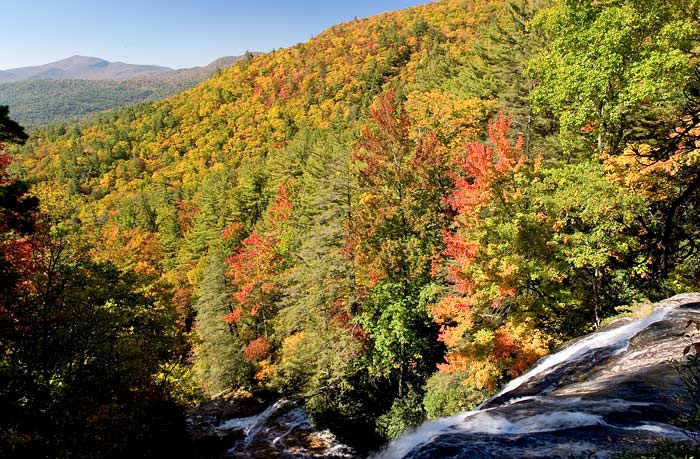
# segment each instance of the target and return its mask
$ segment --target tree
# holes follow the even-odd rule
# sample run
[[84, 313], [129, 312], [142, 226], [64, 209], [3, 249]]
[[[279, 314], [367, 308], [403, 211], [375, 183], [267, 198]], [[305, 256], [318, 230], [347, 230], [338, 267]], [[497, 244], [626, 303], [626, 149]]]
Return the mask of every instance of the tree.
[[700, 105], [696, 98], [688, 107], [689, 113], [676, 128], [665, 144], [655, 147], [649, 144], [629, 145], [621, 155], [606, 155], [603, 159], [609, 174], [618, 185], [647, 203], [648, 209], [637, 217], [640, 226], [639, 239], [649, 263], [646, 289], [655, 298], [663, 297], [678, 291], [697, 290], [697, 262], [700, 255], [696, 242], [698, 238], [698, 211], [700, 200], [700, 164], [697, 153], [700, 142]]
[[23, 264], [21, 270], [30, 269], [25, 263], [27, 255], [29, 249], [25, 238], [34, 231], [35, 221], [35, 212], [38, 206], [36, 198], [27, 195], [28, 187], [26, 183], [12, 178], [7, 170], [12, 158], [5, 153], [5, 142], [14, 142], [23, 143], [28, 138], [23, 129], [9, 118], [9, 109], [5, 106], [0, 106], [0, 282], [0, 314], [8, 314], [6, 307], [9, 303], [18, 280], [19, 272], [17, 263]]
[[524, 152], [533, 152], [552, 151], [558, 146], [556, 136], [557, 126], [550, 117], [535, 113], [530, 95], [536, 81], [525, 73], [527, 63], [544, 45], [544, 38], [542, 32], [529, 26], [532, 19], [548, 2], [537, 0], [517, 0], [504, 2], [503, 12], [492, 19], [491, 23], [481, 28], [483, 36], [476, 44], [473, 51], [466, 56], [465, 68], [457, 81], [460, 85], [461, 90], [482, 98], [492, 98], [497, 100], [496, 109], [508, 112], [512, 119], [511, 129], [514, 135], [522, 136]]
[[234, 325], [227, 323], [223, 317], [231, 312], [231, 287], [226, 275], [225, 257], [223, 242], [211, 244], [205, 260], [205, 265], [194, 308], [197, 322], [195, 328], [198, 338], [194, 351], [194, 367], [201, 384], [207, 393], [212, 394], [234, 387], [246, 387], [252, 379], [253, 364], [243, 356], [243, 348], [247, 343]]
[[448, 276], [453, 285], [452, 292], [432, 308], [435, 319], [441, 326], [440, 338], [450, 350], [441, 371], [461, 371], [472, 385], [480, 389], [494, 389], [507, 378], [517, 376], [547, 351], [551, 344], [576, 336], [599, 325], [602, 319], [615, 313], [615, 308], [640, 299], [640, 285], [650, 270], [639, 239], [640, 227], [636, 219], [646, 211], [645, 202], [611, 181], [600, 162], [592, 160], [570, 165], [544, 168], [540, 160], [526, 161], [519, 140], [512, 144], [508, 135], [510, 119], [502, 116], [489, 124], [490, 144], [472, 143], [459, 164], [460, 174], [455, 175], [455, 192], [449, 201], [455, 210], [454, 230], [445, 233]]
[[18, 144], [23, 144], [28, 139], [28, 135], [25, 133], [24, 128], [14, 121], [9, 118], [9, 106], [0, 105], [0, 142], [6, 142]]
[[[440, 365], [441, 372], [465, 371], [471, 385], [478, 389], [493, 390], [507, 369], [516, 374], [520, 368], [533, 362], [546, 351], [546, 340], [527, 323], [520, 324], [509, 321], [508, 312], [518, 304], [517, 296], [526, 261], [523, 254], [516, 248], [522, 248], [521, 226], [516, 215], [521, 215], [523, 202], [517, 178], [527, 168], [520, 138], [512, 145], [508, 135], [511, 120], [502, 115], [489, 123], [488, 133], [491, 144], [475, 143], [469, 144], [463, 157], [456, 161], [460, 172], [453, 176], [455, 189], [448, 201], [457, 214], [454, 220], [457, 231], [444, 233], [446, 247], [445, 253], [451, 261], [448, 270], [454, 293], [443, 298], [431, 308], [434, 319], [441, 326], [440, 339], [449, 349], [445, 364]], [[508, 342], [509, 349], [502, 348]]]
[[361, 193], [352, 228], [351, 240], [356, 252], [358, 266], [362, 268], [362, 274], [371, 287], [381, 280], [398, 280], [430, 276], [431, 257], [442, 249], [441, 231], [449, 212], [442, 199], [448, 194], [449, 182], [447, 151], [435, 136], [427, 134], [417, 139], [412, 138], [409, 119], [403, 103], [393, 91], [378, 97], [371, 111], [372, 124], [365, 126], [354, 159], [359, 163], [358, 180]]
[[401, 398], [414, 389], [420, 391], [425, 378], [433, 369], [440, 351], [435, 345], [436, 330], [429, 317], [423, 289], [430, 285], [432, 263], [442, 250], [441, 228], [446, 224], [448, 211], [443, 200], [449, 190], [447, 152], [436, 137], [428, 134], [414, 141], [410, 135], [410, 122], [403, 103], [393, 91], [377, 98], [371, 111], [372, 123], [364, 128], [355, 158], [359, 165], [358, 178], [361, 193], [351, 228], [350, 242], [355, 254], [359, 282], [365, 291], [357, 321], [369, 335], [371, 346], [367, 363], [370, 374], [389, 382], [392, 393]]
[[684, 104], [684, 93], [697, 82], [697, 36], [698, 18], [687, 11], [697, 11], [698, 2], [625, 0], [606, 2], [593, 2], [582, 0], [558, 0], [551, 7], [540, 12], [534, 23], [550, 38], [548, 46], [529, 63], [530, 75], [539, 81], [531, 96], [537, 108], [549, 110], [559, 119], [565, 151], [590, 154], [589, 145], [595, 145], [597, 152], [621, 153], [627, 143], [648, 139], [663, 140]]
[[[530, 64], [530, 72], [540, 83], [531, 93], [535, 105], [543, 110], [550, 110], [561, 122], [563, 144], [567, 150], [589, 156], [594, 152], [604, 157], [618, 184], [625, 184], [630, 192], [638, 194], [650, 203], [648, 212], [639, 215], [640, 238], [651, 261], [647, 288], [650, 295], [658, 297], [680, 288], [693, 288], [693, 265], [699, 255], [696, 247], [697, 205], [700, 195], [700, 172], [696, 152], [700, 112], [698, 101], [700, 78], [697, 31], [700, 19], [690, 11], [698, 11], [698, 2], [625, 0], [610, 2], [591, 2], [572, 0], [561, 0], [539, 14], [535, 24], [551, 37], [550, 43]], [[668, 275], [675, 279], [669, 284], [665, 284]]]
[[[295, 198], [294, 227], [288, 245], [292, 259], [288, 269], [279, 277], [283, 286], [280, 312], [275, 321], [276, 334], [284, 339], [278, 378], [283, 382], [283, 391], [295, 390], [309, 399], [307, 404], [320, 408], [331, 403], [332, 395], [353, 370], [355, 361], [360, 351], [361, 343], [353, 334], [350, 320], [357, 310], [357, 295], [353, 259], [346, 246], [355, 203], [356, 189], [350, 167], [350, 142], [331, 129], [314, 133], [312, 141], [306, 143], [307, 151]], [[318, 402], [315, 397], [325, 401]]]
[[290, 198], [289, 190], [291, 182], [279, 186], [274, 200], [266, 211], [262, 220], [249, 236], [241, 241], [240, 247], [226, 261], [229, 267], [228, 273], [234, 286], [232, 297], [231, 311], [222, 317], [246, 343], [242, 351], [245, 357], [255, 365], [256, 371], [255, 377], [259, 384], [265, 385], [274, 372], [272, 353], [276, 350], [277, 343], [273, 343], [274, 337], [272, 322], [278, 312], [281, 288], [277, 274], [283, 271], [287, 261], [285, 255], [285, 227], [291, 216], [293, 203]]

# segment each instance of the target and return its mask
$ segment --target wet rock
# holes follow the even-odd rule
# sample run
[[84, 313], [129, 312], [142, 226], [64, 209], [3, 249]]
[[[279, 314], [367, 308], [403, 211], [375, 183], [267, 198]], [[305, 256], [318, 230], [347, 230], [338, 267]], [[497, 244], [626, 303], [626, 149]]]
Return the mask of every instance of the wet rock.
[[222, 419], [241, 418], [249, 417], [261, 412], [265, 406], [264, 401], [245, 391], [235, 390], [221, 392], [201, 404], [188, 415], [187, 425], [197, 458], [218, 458], [229, 448], [244, 439], [244, 432], [240, 429], [218, 429]]
[[[202, 456], [242, 459], [255, 458], [278, 459], [335, 458], [351, 459], [357, 457], [356, 453], [350, 448], [338, 442], [334, 435], [327, 431], [316, 431], [302, 408], [287, 400], [280, 400], [255, 414], [227, 418], [220, 415], [221, 410], [212, 410], [208, 416], [203, 414], [199, 424], [191, 423], [192, 430], [200, 439], [199, 443]], [[237, 410], [238, 415], [246, 412]]]
[[525, 374], [510, 383], [498, 394], [482, 405], [480, 409], [427, 423], [416, 430], [394, 441], [375, 458], [380, 459], [401, 458], [422, 459], [454, 458], [463, 459], [496, 457], [506, 459], [543, 458], [568, 458], [593, 452], [597, 458], [605, 458], [624, 450], [648, 448], [663, 439], [688, 441], [687, 434], [671, 424], [682, 408], [678, 399], [686, 390], [670, 360], [680, 359], [687, 343], [682, 337], [689, 319], [700, 319], [700, 293], [677, 296], [655, 305], [651, 316], [636, 320], [619, 320], [604, 329], [573, 341], [541, 360]]

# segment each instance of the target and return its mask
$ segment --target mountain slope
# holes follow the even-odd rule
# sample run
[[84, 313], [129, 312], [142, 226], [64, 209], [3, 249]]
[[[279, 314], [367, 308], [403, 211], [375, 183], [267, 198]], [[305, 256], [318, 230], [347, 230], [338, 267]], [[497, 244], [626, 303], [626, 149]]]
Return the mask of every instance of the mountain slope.
[[[116, 113], [82, 128], [83, 134], [73, 140], [83, 145], [82, 151], [102, 155], [111, 147], [92, 144], [97, 136], [114, 140], [117, 127], [125, 123], [130, 129], [123, 140], [129, 145], [129, 160], [142, 159], [146, 164], [145, 175], [158, 171], [184, 179], [188, 188], [199, 181], [190, 182], [190, 173], [175, 172], [179, 164], [187, 164], [195, 174], [205, 174], [214, 164], [237, 164], [244, 158], [265, 157], [271, 150], [284, 146], [303, 125], [323, 127], [335, 120], [363, 118], [374, 96], [393, 84], [411, 84], [416, 86], [414, 101], [422, 116], [437, 107], [425, 107], [421, 96], [440, 86], [461, 67], [456, 58], [469, 47], [480, 26], [496, 15], [499, 9], [498, 2], [449, 0], [338, 25], [324, 32], [308, 42], [254, 58], [248, 63], [230, 68], [200, 86], [162, 102]], [[33, 150], [42, 163], [48, 161], [61, 168], [61, 158], [55, 155], [45, 155], [45, 147], [62, 149], [62, 144], [69, 138], [46, 132], [38, 134]], [[444, 117], [464, 116], [466, 107], [459, 107], [457, 90], [442, 89]], [[113, 175], [114, 158], [107, 157], [100, 161], [100, 170]], [[92, 180], [88, 179], [86, 186], [93, 187]], [[153, 125], [153, 119], [163, 120]]]
[[95, 79], [34, 78], [22, 81], [0, 84], [0, 105], [8, 105], [15, 119], [26, 127], [60, 121], [66, 121], [71, 118], [136, 103], [158, 100], [181, 92], [240, 60], [244, 56], [229, 56], [218, 59], [206, 66], [175, 70], [169, 70], [146, 76], [138, 72], [128, 79], [113, 79], [107, 80]]
[[[441, 357], [442, 344], [436, 344], [437, 329], [419, 302], [420, 291], [430, 280], [430, 263], [442, 250], [442, 229], [448, 215], [444, 198], [449, 188], [447, 168], [466, 142], [477, 138], [497, 106], [494, 98], [467, 82], [475, 43], [483, 28], [504, 17], [503, 2], [490, 0], [447, 0], [337, 25], [307, 42], [247, 60], [182, 93], [160, 102], [123, 108], [74, 125], [49, 127], [37, 132], [17, 156], [43, 202], [66, 199], [95, 244], [94, 256], [124, 269], [160, 275], [175, 289], [183, 324], [195, 324], [198, 341], [193, 350], [195, 375], [209, 394], [230, 386], [264, 387], [275, 373], [282, 390], [316, 395], [307, 409], [322, 425], [344, 433], [343, 440], [370, 449], [380, 441], [375, 424], [401, 394], [418, 391]], [[411, 199], [398, 199], [394, 174], [385, 164], [377, 176], [388, 183], [376, 183], [359, 172], [363, 160], [353, 158], [356, 143], [373, 124], [373, 105], [395, 99], [398, 111], [405, 109], [410, 125], [397, 128], [402, 152], [423, 144], [416, 172], [410, 154], [402, 159], [400, 183], [410, 182]], [[393, 334], [387, 334], [386, 353], [356, 365], [368, 352], [366, 339], [352, 331], [350, 315], [364, 311], [368, 333], [382, 333], [370, 313], [382, 314], [378, 300], [360, 311], [387, 253], [390, 260], [401, 259], [404, 250], [414, 272], [391, 268], [386, 275], [411, 277], [387, 286], [385, 292], [396, 296], [396, 324], [412, 336], [409, 347], [394, 343]], [[240, 328], [221, 319], [235, 321], [244, 309], [234, 308], [229, 270], [237, 276], [241, 301], [263, 298], [262, 304], [251, 307], [248, 301]], [[401, 224], [386, 229], [385, 237], [377, 239], [381, 218], [392, 212], [412, 214], [410, 226]], [[345, 244], [362, 244], [365, 255], [359, 255], [355, 266], [348, 258]], [[290, 347], [295, 338], [304, 342], [296, 349]], [[381, 247], [374, 256], [371, 239]], [[427, 190], [419, 181], [435, 181]], [[297, 376], [298, 367], [311, 376]], [[350, 227], [356, 240], [348, 241]]]
[[42, 65], [17, 68], [0, 71], [0, 83], [12, 82], [33, 79], [75, 79], [98, 80], [120, 80], [157, 75], [174, 70], [166, 67], [151, 65], [137, 65], [118, 62], [111, 62], [93, 57], [75, 55], [65, 59]]
[[[234, 387], [303, 399], [308, 413], [321, 425], [339, 433], [343, 442], [368, 449], [429, 417], [437, 417], [472, 407], [558, 344], [595, 327], [626, 305], [667, 292], [698, 288], [697, 213], [700, 191], [697, 87], [697, 22], [674, 4], [664, 6], [664, 15], [633, 0], [617, 4], [539, 0], [447, 0], [338, 25], [305, 43], [246, 60], [167, 100], [123, 108], [72, 124], [39, 129], [25, 147], [15, 149], [15, 171], [29, 179], [46, 212], [91, 243], [89, 258], [144, 277], [179, 311], [178, 329], [191, 340], [177, 349], [178, 370], [167, 374], [191, 388], [194, 379], [207, 394]], [[639, 123], [611, 125], [620, 139], [650, 120], [652, 127], [604, 157], [603, 135], [613, 132], [598, 104], [601, 91], [590, 91], [583, 102], [568, 83], [617, 91], [643, 118]], [[615, 56], [610, 62], [645, 62], [629, 79], [616, 80], [617, 65], [609, 69], [610, 81], [597, 81], [600, 55]], [[564, 149], [556, 120], [573, 124], [561, 107], [585, 109]], [[676, 56], [663, 86], [654, 86], [654, 66], [665, 56]], [[540, 94], [537, 107], [530, 97], [540, 81], [549, 81], [548, 94]], [[683, 125], [667, 124], [653, 107], [669, 108], [668, 119]], [[630, 42], [607, 39], [622, 29]]]

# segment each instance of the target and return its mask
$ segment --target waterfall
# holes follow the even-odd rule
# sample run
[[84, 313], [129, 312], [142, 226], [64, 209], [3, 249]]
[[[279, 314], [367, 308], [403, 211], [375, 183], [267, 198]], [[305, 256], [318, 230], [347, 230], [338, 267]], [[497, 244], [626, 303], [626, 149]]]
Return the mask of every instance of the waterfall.
[[549, 355], [543, 358], [531, 369], [522, 375], [512, 380], [498, 393], [491, 399], [495, 399], [517, 388], [541, 374], [558, 366], [563, 363], [578, 361], [592, 350], [604, 348], [613, 349], [616, 354], [623, 352], [627, 349], [630, 339], [652, 324], [664, 320], [670, 310], [657, 311], [646, 317], [619, 327], [590, 334], [579, 341], [554, 354]]
[[[416, 429], [392, 441], [380, 452], [374, 455], [372, 459], [386, 459], [442, 457], [488, 457], [492, 453], [504, 457], [521, 457], [523, 445], [515, 446], [517, 438], [529, 437], [532, 444], [543, 443], [537, 451], [528, 449], [526, 457], [566, 457], [595, 449], [599, 457], [606, 457], [606, 450], [593, 442], [596, 435], [620, 438], [631, 435], [647, 441], [652, 438], [686, 439], [686, 433], [653, 417], [665, 401], [628, 400], [609, 396], [615, 393], [613, 388], [601, 394], [588, 393], [560, 396], [551, 393], [554, 388], [549, 387], [531, 395], [517, 397], [518, 388], [542, 381], [546, 376], [557, 381], [568, 367], [578, 369], [577, 365], [591, 359], [590, 365], [595, 369], [609, 361], [623, 360], [633, 338], [643, 332], [664, 343], [664, 347], [683, 345], [676, 333], [656, 335], [648, 330], [651, 325], [666, 320], [688, 321], [683, 314], [697, 314], [697, 311], [677, 308], [685, 296], [679, 296], [658, 305], [651, 315], [619, 326], [592, 333], [541, 359], [529, 371], [509, 382], [500, 392], [476, 409], [425, 423]], [[664, 354], [648, 365], [667, 364], [669, 356]], [[592, 356], [603, 349], [601, 362], [593, 361]], [[566, 444], [561, 454], [552, 449], [560, 446], [562, 441]], [[469, 448], [482, 448], [482, 452], [471, 453]], [[547, 439], [535, 441], [534, 434]], [[586, 435], [574, 435], [576, 431], [586, 432]], [[438, 448], [446, 448], [443, 456]], [[496, 448], [512, 448], [510, 452]], [[580, 377], [587, 378], [590, 370]], [[630, 379], [634, 385], [635, 378], [632, 374]], [[617, 367], [612, 367], [610, 371], [614, 373]]]

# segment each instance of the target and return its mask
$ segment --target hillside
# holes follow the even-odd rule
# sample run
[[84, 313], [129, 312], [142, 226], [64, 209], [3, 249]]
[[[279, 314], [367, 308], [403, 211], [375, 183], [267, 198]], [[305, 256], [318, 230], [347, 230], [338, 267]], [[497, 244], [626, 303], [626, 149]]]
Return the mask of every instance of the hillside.
[[[505, 17], [501, 2], [449, 0], [340, 24], [299, 45], [258, 56], [226, 70], [194, 88], [160, 102], [124, 108], [75, 125], [39, 130], [18, 153], [26, 178], [39, 182], [41, 201], [68, 202], [86, 234], [96, 238], [95, 260], [113, 262], [121, 269], [159, 276], [173, 286], [182, 325], [197, 320], [194, 371], [207, 394], [231, 386], [262, 387], [287, 381], [301, 393], [320, 393], [307, 408], [317, 421], [340, 432], [353, 444], [366, 436], [365, 449], [377, 443], [374, 420], [390, 408], [395, 396], [422, 385], [441, 357], [436, 325], [431, 325], [424, 306], [417, 307], [419, 291], [430, 283], [430, 262], [443, 248], [441, 228], [448, 224], [449, 212], [441, 199], [449, 190], [449, 180], [438, 179], [439, 187], [401, 204], [391, 195], [371, 197], [373, 185], [358, 175], [353, 156], [360, 129], [370, 122], [370, 108], [381, 93], [400, 91], [410, 116], [410, 128], [400, 134], [401, 145], [413, 145], [425, 131], [434, 132], [430, 145], [444, 164], [426, 165], [425, 175], [415, 179], [433, 181], [436, 174], [446, 174], [448, 159], [461, 150], [465, 142], [479, 137], [489, 117], [499, 110], [489, 92], [510, 84], [495, 82], [484, 91], [471, 75], [472, 47], [481, 30]], [[396, 268], [383, 266], [384, 250], [391, 261], [405, 247], [400, 240], [417, 247], [406, 268], [397, 275], [412, 278], [405, 292], [391, 285], [386, 294], [406, 296], [407, 325], [418, 340], [403, 350], [388, 341], [387, 352], [355, 371], [353, 362], [366, 354], [368, 332], [352, 333], [348, 315], [365, 302], [363, 321], [371, 318], [369, 286]], [[364, 244], [355, 261], [343, 255], [350, 228], [345, 216], [357, 212], [356, 238], [381, 244], [372, 214], [390, 216], [373, 209], [386, 199], [391, 209], [407, 208], [415, 225], [387, 235], [387, 249], [374, 250]], [[225, 299], [234, 295], [227, 272], [238, 273], [236, 283], [264, 302], [257, 307], [242, 295], [240, 308]], [[290, 289], [279, 302], [278, 276], [292, 276], [283, 282]], [[329, 380], [316, 378], [325, 366], [337, 358]], [[329, 399], [339, 383], [348, 387], [342, 399]], [[295, 355], [285, 343], [304, 338]], [[327, 334], [306, 334], [315, 327], [327, 327]], [[308, 368], [309, 376], [298, 377], [296, 368]], [[411, 182], [411, 193], [419, 193], [418, 181]], [[407, 155], [401, 168], [403, 175], [411, 160]], [[306, 353], [316, 354], [315, 362], [306, 362]], [[311, 263], [302, 270], [297, 256]], [[240, 333], [231, 328], [240, 316]], [[58, 190], [67, 190], [67, 197], [54, 196]], [[405, 374], [402, 384], [395, 384], [399, 374]], [[312, 207], [316, 201], [325, 214]]]
[[[460, 56], [473, 40], [478, 27], [496, 13], [497, 7], [486, 2], [473, 7], [474, 14], [468, 14], [460, 1], [433, 4], [405, 11], [339, 25], [300, 45], [255, 58], [245, 65], [233, 67], [196, 88], [162, 102], [133, 109], [124, 110], [79, 128], [82, 133], [77, 139], [83, 146], [83, 150], [103, 154], [110, 150], [110, 145], [88, 147], [94, 136], [113, 138], [118, 125], [125, 123], [130, 127], [124, 140], [130, 147], [129, 159], [141, 158], [147, 163], [148, 173], [158, 171], [170, 177], [172, 168], [185, 163], [207, 165], [197, 171], [205, 174], [217, 163], [235, 164], [245, 157], [267, 156], [270, 151], [282, 146], [301, 128], [306, 126], [325, 127], [335, 120], [350, 121], [366, 118], [372, 98], [386, 88], [410, 83], [417, 88], [413, 97], [417, 106], [423, 102], [419, 96], [447, 84], [461, 66], [454, 56]], [[464, 113], [473, 107], [459, 107], [462, 89], [443, 89], [446, 116], [463, 116], [464, 123], [485, 121], [486, 113]], [[60, 146], [63, 137], [56, 138], [52, 131], [38, 133], [36, 155], [44, 161], [60, 161], [60, 156], [42, 154], [42, 147]], [[98, 161], [102, 170], [113, 172], [113, 158]], [[421, 18], [418, 25], [419, 34], [412, 33], [412, 25]], [[175, 150], [185, 154], [184, 158], [171, 156]], [[420, 107], [425, 114], [433, 107]], [[180, 173], [177, 180], [187, 180]]]
[[[218, 71], [232, 65], [244, 57], [240, 56], [230, 56], [218, 59], [206, 66], [175, 70], [165, 69], [161, 72], [132, 72], [128, 74], [122, 73], [122, 78], [104, 79], [100, 78], [88, 79], [69, 79], [78, 77], [55, 76], [48, 78], [43, 76], [16, 82], [0, 84], [0, 104], [7, 105], [11, 108], [14, 119], [27, 127], [61, 121], [65, 121], [88, 114], [142, 102], [156, 101], [181, 92], [212, 76]], [[71, 75], [85, 75], [85, 72], [72, 72]]]
[[14, 82], [32, 79], [75, 79], [98, 80], [122, 80], [157, 75], [173, 70], [167, 67], [151, 65], [137, 65], [118, 62], [110, 62], [99, 58], [75, 55], [65, 59], [42, 65], [17, 68], [5, 70], [0, 70], [0, 83]]
[[[154, 393], [184, 405], [229, 390], [245, 405], [284, 396], [300, 402], [319, 428], [330, 428], [340, 440], [364, 453], [420, 422], [474, 407], [562, 342], [601, 327], [605, 320], [651, 300], [699, 288], [700, 124], [697, 18], [686, 16], [680, 2], [624, 0], [620, 3], [516, 0], [445, 0], [337, 25], [302, 44], [249, 58], [166, 100], [127, 107], [77, 122], [35, 130], [26, 145], [13, 147], [7, 223], [4, 269], [20, 280], [8, 282], [6, 318], [23, 317], [15, 304], [36, 304], [35, 327], [50, 331], [45, 296], [31, 296], [56, 286], [54, 269], [63, 274], [76, 299], [105, 298], [96, 309], [122, 340], [116, 349], [102, 344], [94, 351], [105, 359], [114, 351], [120, 359], [114, 378], [98, 360], [69, 354], [67, 370], [54, 378], [40, 374], [37, 391], [66, 391], [66, 399], [88, 397], [74, 419], [89, 419], [90, 431], [143, 415], [108, 394], [96, 401], [76, 389], [81, 377], [127, 382], [133, 372], [136, 400], [148, 407]], [[88, 324], [91, 316], [58, 294], [55, 322], [70, 344], [79, 339], [77, 324]], [[30, 183], [29, 199], [39, 204], [36, 213], [14, 212]], [[22, 378], [27, 358], [8, 353], [8, 367]], [[8, 325], [19, 337], [6, 348], [22, 347], [23, 333], [33, 327]], [[49, 347], [36, 345], [29, 356], [50, 362]], [[80, 285], [105, 288], [82, 296]], [[28, 421], [7, 431], [32, 431]], [[37, 216], [35, 226], [22, 221], [21, 215]], [[132, 361], [142, 353], [148, 358], [141, 367]], [[139, 346], [141, 333], [155, 345]], [[156, 378], [143, 377], [158, 367]]]

